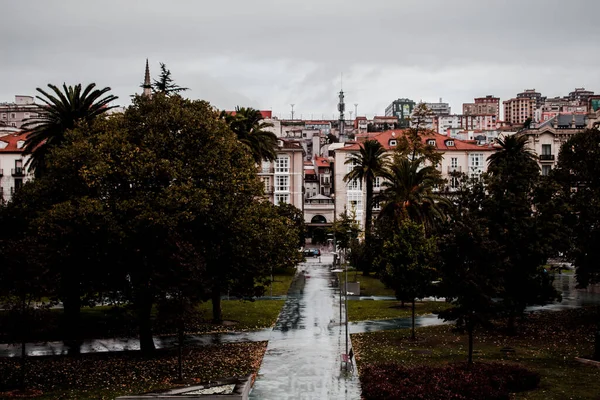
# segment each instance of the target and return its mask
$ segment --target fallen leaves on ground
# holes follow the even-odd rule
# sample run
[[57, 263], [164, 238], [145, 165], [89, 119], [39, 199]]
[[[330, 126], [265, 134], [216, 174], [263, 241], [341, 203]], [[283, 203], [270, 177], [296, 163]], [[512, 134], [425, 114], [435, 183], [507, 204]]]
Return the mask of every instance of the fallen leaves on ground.
[[[44, 399], [61, 399], [76, 398], [111, 399], [120, 395], [140, 393], [152, 390], [165, 389], [176, 386], [178, 358], [176, 350], [158, 350], [153, 357], [145, 357], [138, 352], [85, 354], [77, 356], [63, 356], [31, 357], [27, 358], [27, 379], [29, 388], [42, 391]], [[266, 348], [266, 342], [252, 342], [188, 348], [184, 349], [184, 361], [183, 365], [184, 377], [197, 382], [205, 382], [225, 377], [242, 376], [257, 372]], [[13, 390], [18, 386], [21, 359], [11, 358], [0, 359], [0, 398], [5, 398], [8, 391]]]

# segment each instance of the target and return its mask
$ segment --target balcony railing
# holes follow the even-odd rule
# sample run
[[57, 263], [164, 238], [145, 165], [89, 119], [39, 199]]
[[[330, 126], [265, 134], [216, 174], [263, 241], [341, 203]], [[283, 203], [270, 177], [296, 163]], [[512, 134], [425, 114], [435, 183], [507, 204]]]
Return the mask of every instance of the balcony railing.
[[11, 173], [13, 177], [24, 177], [25, 175], [25, 169], [22, 167], [16, 167], [11, 170]]
[[554, 161], [555, 159], [555, 155], [551, 154], [543, 154], [539, 156], [541, 162], [542, 161]]
[[268, 174], [273, 174], [274, 172], [274, 167], [261, 167], [259, 173]]
[[461, 166], [448, 166], [448, 173], [458, 173], [462, 172]]

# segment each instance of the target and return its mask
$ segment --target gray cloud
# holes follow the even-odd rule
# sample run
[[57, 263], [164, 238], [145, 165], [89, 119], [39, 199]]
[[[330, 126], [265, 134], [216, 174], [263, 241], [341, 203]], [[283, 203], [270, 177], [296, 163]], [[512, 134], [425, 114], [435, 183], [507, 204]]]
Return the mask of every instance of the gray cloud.
[[462, 103], [484, 94], [496, 94], [505, 100], [528, 86], [551, 96], [567, 93], [576, 86], [600, 91], [600, 78], [594, 73], [600, 59], [596, 37], [595, 17], [600, 10], [600, 1], [576, 0], [567, 3], [554, 0], [509, 0], [489, 2], [477, 0], [405, 0], [393, 2], [385, 0], [306, 0], [299, 2], [284, 0], [234, 0], [214, 2], [176, 0], [167, 3], [154, 0], [86, 2], [73, 0], [51, 1], [3, 1], [0, 5], [4, 18], [0, 30], [3, 39], [0, 61], [0, 101], [10, 101], [14, 94], [33, 94], [36, 87], [51, 83], [95, 82], [101, 86], [111, 86], [123, 104], [129, 103], [129, 95], [139, 91], [146, 56], [150, 59], [153, 73], [158, 72], [158, 61], [165, 62], [179, 84], [192, 88], [189, 97], [207, 99], [220, 108], [231, 108], [239, 104], [271, 109], [282, 116], [289, 116], [290, 103], [295, 103], [297, 114], [329, 117], [335, 113], [340, 76], [343, 71], [348, 111], [358, 102], [359, 114], [381, 114], [390, 101], [401, 96], [432, 101], [441, 97], [450, 102], [457, 113]]

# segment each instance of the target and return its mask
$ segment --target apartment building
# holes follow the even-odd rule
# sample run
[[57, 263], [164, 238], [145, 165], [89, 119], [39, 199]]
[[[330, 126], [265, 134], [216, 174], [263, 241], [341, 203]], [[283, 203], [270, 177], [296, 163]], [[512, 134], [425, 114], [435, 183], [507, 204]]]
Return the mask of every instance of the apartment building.
[[291, 204], [302, 210], [303, 208], [304, 164], [304, 152], [302, 146], [298, 143], [294, 141], [282, 139], [278, 139], [277, 148], [277, 158], [274, 162], [263, 161], [260, 166], [258, 175], [264, 185], [265, 191], [265, 195], [273, 204], [287, 203]]
[[439, 99], [441, 100], [437, 103], [425, 103], [425, 105], [430, 109], [431, 113], [437, 116], [447, 115], [451, 114], [451, 108], [449, 104], [449, 103], [442, 102], [442, 98]]
[[24, 155], [24, 145], [26, 138], [26, 133], [16, 132], [18, 133], [0, 133], [0, 200], [6, 201], [10, 201], [14, 192], [18, 190], [26, 182], [32, 178], [32, 175], [27, 172], [26, 165], [29, 157]]
[[534, 110], [536, 109], [537, 99], [534, 97], [519, 97], [504, 101], [503, 100], [504, 112], [504, 122], [513, 125], [522, 125], [530, 118], [534, 118]]
[[304, 162], [305, 188], [304, 217], [309, 229], [309, 237], [313, 228], [330, 226], [334, 219], [334, 201], [332, 196], [333, 190], [331, 163], [328, 158], [317, 156], [313, 160]]
[[475, 98], [473, 103], [463, 103], [463, 115], [494, 115], [496, 118], [496, 120], [500, 120], [500, 99], [492, 95], [488, 95], [484, 97]]
[[563, 143], [567, 141], [571, 136], [584, 130], [590, 126], [593, 118], [597, 120], [597, 116], [592, 116], [577, 114], [558, 114], [534, 128], [518, 133], [528, 137], [528, 148], [538, 155], [538, 161], [542, 175], [548, 175], [556, 166], [560, 149]]
[[16, 95], [14, 103], [0, 103], [0, 126], [6, 126], [10, 127], [21, 128], [25, 120], [32, 118], [37, 116], [41, 110], [41, 106], [35, 103], [34, 97], [30, 96]]
[[[437, 167], [447, 181], [447, 191], [457, 188], [458, 180], [450, 174], [456, 172], [462, 172], [470, 176], [478, 176], [487, 170], [488, 158], [498, 149], [491, 145], [478, 145], [474, 142], [464, 141], [433, 133], [423, 138], [423, 142], [432, 146], [443, 155], [442, 162]], [[354, 143], [335, 150], [334, 173], [334, 182], [338, 183], [335, 187], [335, 208], [339, 214], [344, 208], [355, 211], [357, 220], [364, 228], [364, 213], [366, 201], [366, 191], [361, 181], [342, 182], [344, 177], [354, 166], [346, 163], [352, 154], [357, 154], [360, 149], [360, 143]], [[381, 143], [383, 147], [391, 153], [398, 144], [398, 139], [404, 134], [404, 130], [390, 130], [376, 134], [364, 137]], [[382, 187], [383, 180], [379, 177], [374, 183], [374, 192], [378, 193]], [[374, 215], [381, 208], [376, 204], [374, 208]]]
[[416, 105], [415, 101], [405, 98], [399, 98], [386, 107], [385, 112], [385, 116], [395, 116], [399, 121], [399, 128], [407, 128], [409, 125], [410, 118]]

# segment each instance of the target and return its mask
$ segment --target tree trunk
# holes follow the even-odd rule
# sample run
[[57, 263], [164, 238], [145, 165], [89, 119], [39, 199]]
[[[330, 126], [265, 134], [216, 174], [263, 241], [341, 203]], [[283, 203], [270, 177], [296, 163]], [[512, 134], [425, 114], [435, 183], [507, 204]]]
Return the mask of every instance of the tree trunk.
[[597, 324], [595, 334], [595, 338], [594, 357], [593, 355], [594, 360], [599, 361], [600, 361], [600, 314], [597, 319]]
[[373, 202], [373, 182], [371, 178], [367, 176], [366, 183], [366, 199], [365, 222], [365, 243], [366, 245], [370, 243], [369, 238], [370, 238], [371, 230]]
[[67, 289], [63, 299], [64, 323], [63, 327], [64, 337], [64, 343], [68, 348], [68, 354], [79, 354], [82, 343], [81, 336], [81, 300], [79, 291], [76, 286], [78, 283], [73, 282]]
[[217, 324], [221, 324], [223, 320], [222, 318], [221, 301], [221, 292], [219, 284], [215, 284], [212, 289], [211, 299], [212, 303], [213, 319], [213, 323]]
[[151, 316], [153, 303], [151, 295], [146, 290], [142, 290], [139, 294], [137, 300], [139, 331], [140, 348], [141, 352], [148, 355], [154, 353], [155, 347], [153, 339]]
[[[25, 391], [26, 387], [26, 355], [27, 357], [26, 350], [26, 341], [27, 343], [26, 332], [24, 328], [20, 334], [22, 342], [21, 343], [21, 362], [20, 381], [20, 385], [21, 391]], [[22, 307], [21, 312], [22, 318], [21, 327], [24, 322], [29, 319], [25, 314], [26, 312], [26, 302], [24, 297], [22, 297], [21, 304]]]
[[412, 304], [412, 332], [411, 336], [412, 340], [416, 340], [415, 327], [415, 300], [413, 297]]
[[467, 323], [468, 337], [468, 342], [469, 340], [468, 347], [468, 364], [470, 367], [473, 363], [473, 333], [474, 329], [472, 321], [468, 321]]

